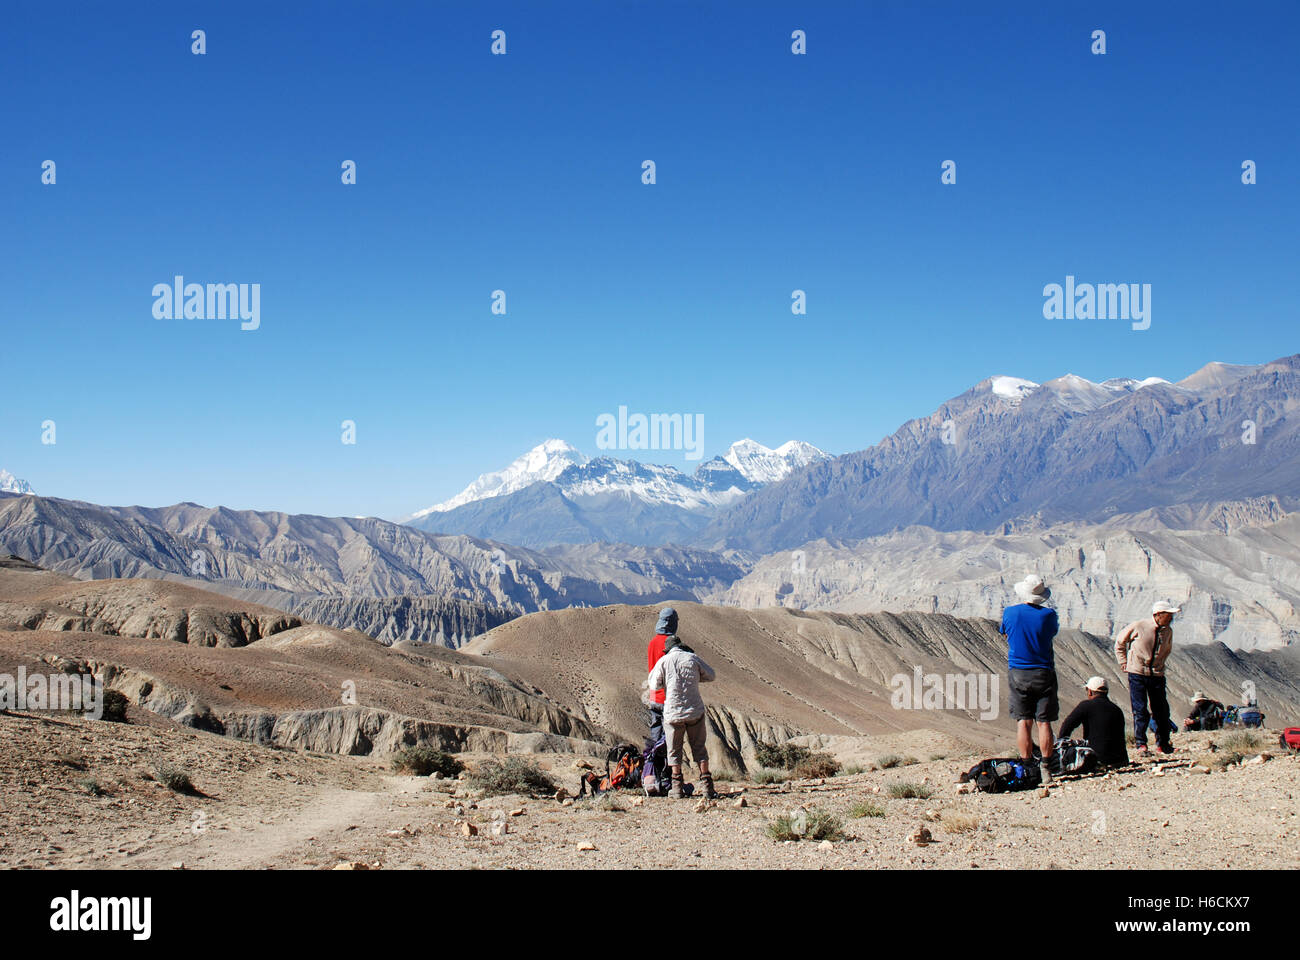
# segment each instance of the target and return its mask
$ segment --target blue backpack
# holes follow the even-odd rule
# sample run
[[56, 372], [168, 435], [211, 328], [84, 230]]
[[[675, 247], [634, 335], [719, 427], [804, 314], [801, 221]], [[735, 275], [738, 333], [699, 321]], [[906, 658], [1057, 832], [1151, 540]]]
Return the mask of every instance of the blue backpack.
[[1239, 719], [1244, 726], [1258, 728], [1263, 726], [1265, 716], [1257, 707], [1252, 706], [1240, 708]]
[[1041, 774], [1038, 764], [1018, 758], [995, 758], [982, 761], [961, 776], [961, 782], [973, 782], [976, 788], [983, 792], [995, 793], [1010, 792], [1035, 788], [1041, 784]]

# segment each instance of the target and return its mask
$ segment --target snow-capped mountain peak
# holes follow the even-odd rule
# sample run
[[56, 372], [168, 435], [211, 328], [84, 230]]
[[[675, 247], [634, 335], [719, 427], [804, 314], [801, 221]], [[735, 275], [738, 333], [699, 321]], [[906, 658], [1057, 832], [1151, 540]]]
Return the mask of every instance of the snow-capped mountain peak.
[[1039, 388], [1039, 384], [1029, 380], [1008, 376], [993, 376], [991, 380], [991, 389], [994, 394], [1017, 403], [1031, 393]]
[[1170, 381], [1159, 377], [1150, 377], [1140, 380], [1125, 377], [1113, 378], [1097, 383], [1075, 374], [1067, 374], [1042, 384], [1021, 378], [1006, 376], [993, 376], [989, 382], [992, 393], [1009, 401], [1013, 405], [1017, 405], [1029, 395], [1039, 391], [1045, 391], [1059, 404], [1076, 412], [1090, 411], [1115, 400], [1117, 394], [1131, 393], [1153, 386], [1162, 385], [1171, 386]]
[[416, 512], [409, 519], [418, 519], [432, 513], [449, 511], [470, 502], [513, 493], [539, 482], [555, 480], [562, 472], [572, 466], [587, 464], [588, 458], [571, 445], [561, 439], [548, 439], [519, 457], [502, 470], [481, 475], [460, 493], [448, 500]]
[[[678, 511], [669, 522], [686, 524], [683, 528], [672, 527], [674, 537], [697, 527], [709, 517], [759, 487], [781, 480], [800, 468], [830, 455], [803, 441], [788, 441], [773, 450], [749, 438], [732, 443], [725, 455], [700, 463], [692, 476], [674, 467], [604, 456], [590, 459], [566, 442], [554, 438], [532, 449], [502, 470], [482, 475], [455, 497], [403, 518], [403, 522], [443, 532], [457, 530], [462, 507], [476, 518], [499, 510], [505, 524], [517, 518], [517, 510], [508, 499], [488, 506], [481, 502], [509, 496], [541, 484], [551, 484], [560, 501], [538, 489], [523, 509], [547, 511], [557, 502], [565, 502], [560, 519], [567, 524], [577, 515], [623, 539], [646, 535], [642, 527], [665, 509]], [[496, 536], [496, 527], [468, 527], [474, 535]], [[626, 507], [613, 506], [625, 501]]]
[[1140, 380], [1129, 378], [1114, 378], [1103, 381], [1098, 385], [1117, 392], [1132, 392], [1153, 385], [1170, 384], [1169, 380], [1159, 377], [1150, 377]]
[[34, 494], [35, 492], [29, 483], [16, 477], [6, 470], [0, 468], [0, 492], [19, 494]]
[[829, 458], [827, 454], [810, 444], [800, 441], [790, 440], [773, 450], [749, 438], [744, 438], [732, 444], [722, 458], [752, 483], [765, 484], [779, 481], [795, 471], [817, 460]]

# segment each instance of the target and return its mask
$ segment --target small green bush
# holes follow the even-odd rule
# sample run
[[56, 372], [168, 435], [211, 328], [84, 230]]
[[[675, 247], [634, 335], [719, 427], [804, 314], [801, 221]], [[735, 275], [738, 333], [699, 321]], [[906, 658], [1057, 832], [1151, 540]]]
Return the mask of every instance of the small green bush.
[[926, 799], [933, 795], [933, 790], [928, 785], [907, 781], [896, 781], [889, 784], [887, 789], [890, 797], [897, 799]]
[[832, 777], [840, 771], [840, 763], [827, 753], [811, 753], [793, 768], [793, 777], [800, 779], [812, 779]]
[[123, 723], [127, 722], [126, 710], [129, 700], [118, 690], [104, 689], [102, 693], [102, 710], [101, 719], [105, 721]]
[[784, 770], [792, 770], [810, 757], [811, 752], [808, 748], [792, 744], [771, 745], [760, 743], [755, 746], [755, 755], [761, 767]]
[[837, 775], [842, 776], [851, 776], [858, 775], [866, 771], [866, 768], [858, 764], [849, 764], [849, 765], [842, 767]]
[[785, 770], [769, 769], [759, 769], [753, 776], [753, 782], [761, 785], [775, 783], [782, 783], [789, 779], [789, 772]]
[[393, 754], [392, 764], [395, 771], [416, 776], [430, 776], [435, 773], [446, 778], [456, 778], [465, 766], [453, 756], [424, 745], [416, 745]]
[[88, 777], [78, 780], [78, 787], [85, 793], [91, 796], [98, 797], [104, 796], [107, 792], [99, 783], [96, 779]]
[[890, 769], [898, 766], [903, 763], [903, 758], [896, 754], [889, 754], [879, 758], [876, 762], [880, 769]]
[[940, 821], [949, 832], [956, 833], [971, 832], [978, 828], [979, 822], [976, 816], [953, 810], [943, 810], [940, 815]]
[[856, 803], [849, 809], [848, 813], [849, 817], [854, 819], [869, 818], [882, 818], [886, 816], [887, 812], [884, 806], [869, 800]]
[[78, 771], [85, 771], [88, 766], [85, 756], [75, 749], [71, 749], [54, 754], [54, 760], [58, 763]]
[[1252, 731], [1241, 730], [1227, 733], [1212, 743], [1217, 750], [1198, 759], [1202, 764], [1223, 769], [1231, 765], [1259, 754], [1263, 746], [1262, 738]]
[[196, 791], [187, 772], [178, 766], [168, 763], [163, 763], [154, 768], [155, 779], [161, 784], [174, 792], [183, 793], [192, 793]]
[[596, 806], [603, 811], [608, 812], [626, 812], [628, 808], [620, 801], [615, 792], [611, 792], [600, 794], [596, 801]]
[[518, 757], [509, 757], [503, 762], [490, 760], [480, 764], [477, 770], [471, 772], [468, 778], [468, 784], [473, 789], [481, 790], [487, 796], [511, 794], [552, 794], [558, 789], [550, 777], [535, 764]]
[[1252, 731], [1247, 730], [1231, 731], [1218, 740], [1218, 745], [1221, 750], [1237, 752], [1246, 755], [1252, 755], [1259, 752], [1262, 745], [1262, 738]]
[[767, 825], [767, 833], [772, 839], [781, 841], [790, 840], [809, 840], [813, 841], [830, 840], [835, 841], [844, 839], [842, 820], [827, 812], [814, 809], [807, 812], [806, 829], [802, 836], [794, 831], [794, 818], [788, 815], [781, 817]]

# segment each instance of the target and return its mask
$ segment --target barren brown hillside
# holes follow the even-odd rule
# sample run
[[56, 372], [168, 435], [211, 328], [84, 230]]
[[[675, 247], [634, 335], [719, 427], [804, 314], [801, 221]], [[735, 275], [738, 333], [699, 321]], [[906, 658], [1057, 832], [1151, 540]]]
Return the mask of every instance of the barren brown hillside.
[[[616, 738], [640, 744], [645, 732], [641, 690], [645, 644], [652, 632], [657, 607], [582, 608], [531, 615], [503, 625], [456, 652], [434, 645], [401, 643], [390, 648], [358, 632], [298, 623], [283, 613], [181, 585], [157, 580], [75, 581], [15, 560], [0, 565], [0, 669], [94, 671], [138, 707], [192, 727], [262, 743], [344, 754], [386, 753], [418, 742], [453, 751], [602, 754]], [[797, 738], [856, 763], [892, 750], [919, 755], [1006, 751], [1012, 735], [1005, 707], [1005, 647], [992, 622], [916, 613], [860, 616], [767, 609], [758, 612], [680, 603], [683, 636], [716, 668], [719, 680], [707, 687], [711, 748], [721, 769], [753, 770], [755, 744]], [[1171, 688], [1176, 710], [1195, 687], [1233, 703], [1243, 681], [1252, 681], [1275, 725], [1300, 715], [1297, 652], [1240, 654], [1215, 646], [1179, 646], [1171, 663]], [[925, 709], [901, 709], [891, 700], [897, 677], [911, 682], [917, 669], [926, 677], [971, 676], [992, 696], [985, 702], [950, 702]], [[1118, 680], [1106, 640], [1068, 630], [1057, 644], [1065, 710], [1086, 677], [1096, 672]]]
[[[191, 727], [261, 742], [343, 754], [383, 753], [422, 741], [450, 750], [602, 752], [607, 735], [540, 696], [531, 686], [507, 677], [471, 657], [434, 645], [421, 646], [418, 652], [393, 649], [357, 632], [299, 623], [281, 612], [238, 602], [186, 586], [151, 580], [81, 582], [10, 562], [0, 578], [0, 670], [11, 674], [21, 665], [30, 672], [94, 672], [138, 706]], [[221, 637], [219, 645], [193, 643], [199, 622], [205, 638]]]
[[[1013, 728], [1005, 707], [1006, 646], [992, 621], [921, 613], [850, 615], [769, 608], [754, 611], [678, 603], [681, 637], [717, 670], [718, 680], [703, 689], [710, 711], [710, 744], [727, 755], [750, 754], [754, 740], [816, 734], [841, 755], [869, 751], [872, 739], [925, 729], [983, 749], [1008, 748]], [[652, 635], [658, 608], [618, 606], [527, 615], [488, 632], [463, 649], [539, 686], [561, 704], [635, 742], [644, 735], [644, 709], [639, 701], [646, 643]], [[1242, 682], [1254, 682], [1263, 707], [1277, 722], [1300, 715], [1300, 651], [1240, 654], [1216, 645], [1179, 645], [1170, 664], [1170, 697], [1175, 712], [1183, 707], [1196, 687], [1225, 702], [1238, 702]], [[896, 709], [890, 704], [894, 676], [912, 678], [917, 667], [925, 674], [982, 674], [998, 680], [1000, 696], [995, 718], [981, 720], [977, 709]], [[1112, 658], [1110, 640], [1067, 629], [1055, 644], [1064, 709], [1070, 709], [1087, 677], [1097, 673], [1112, 679], [1119, 702], [1126, 704], [1125, 687]]]

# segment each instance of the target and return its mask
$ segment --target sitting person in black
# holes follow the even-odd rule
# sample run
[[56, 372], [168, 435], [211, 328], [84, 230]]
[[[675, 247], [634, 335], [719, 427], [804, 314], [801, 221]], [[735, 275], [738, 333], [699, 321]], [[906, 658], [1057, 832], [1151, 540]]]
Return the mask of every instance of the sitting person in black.
[[1079, 703], [1066, 718], [1060, 729], [1060, 737], [1068, 738], [1073, 730], [1082, 725], [1084, 738], [1095, 753], [1099, 762], [1109, 766], [1120, 766], [1129, 764], [1125, 736], [1125, 719], [1123, 710], [1108, 699], [1108, 682], [1100, 676], [1091, 677], [1086, 685], [1087, 699]]
[[1216, 730], [1221, 728], [1223, 715], [1223, 705], [1207, 697], [1198, 690], [1193, 696], [1191, 709], [1188, 716], [1184, 721], [1184, 730]]

